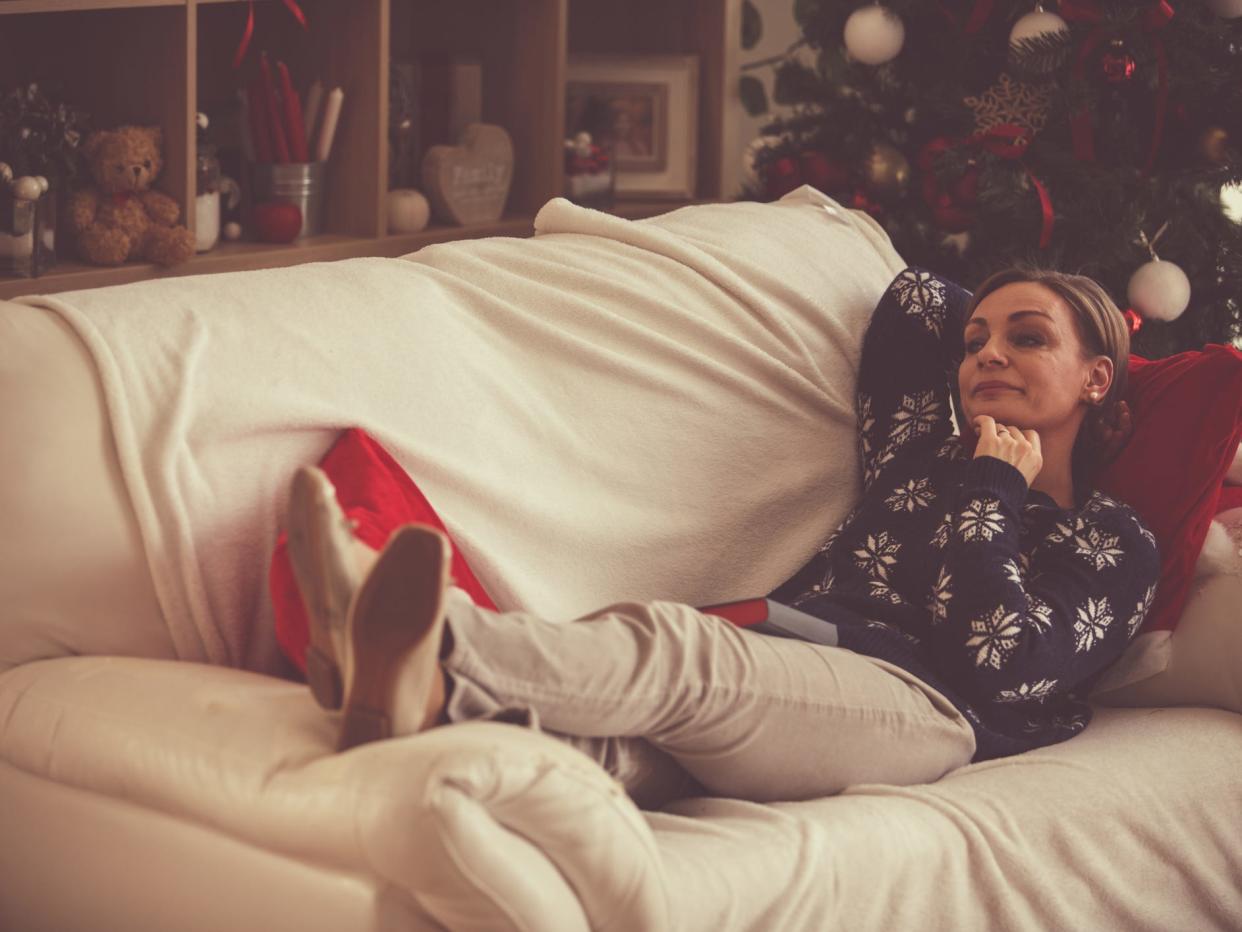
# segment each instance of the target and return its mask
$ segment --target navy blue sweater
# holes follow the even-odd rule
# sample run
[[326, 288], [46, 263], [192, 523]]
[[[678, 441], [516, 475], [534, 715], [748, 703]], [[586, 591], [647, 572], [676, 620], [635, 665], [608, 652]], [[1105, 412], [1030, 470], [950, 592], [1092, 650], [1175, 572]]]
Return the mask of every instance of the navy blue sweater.
[[1083, 697], [1099, 674], [1120, 655], [1139, 628], [1154, 597], [1160, 564], [1155, 540], [1130, 508], [1094, 491], [1080, 496], [1075, 508], [1063, 509], [1045, 493], [1030, 490], [1018, 469], [991, 456], [971, 459], [952, 425], [950, 385], [964, 352], [962, 335], [970, 294], [919, 269], [906, 269], [894, 280], [878, 305], [863, 344], [857, 400], [865, 488], [858, 506], [803, 568], [769, 597], [836, 624], [839, 646], [896, 663], [945, 694], [975, 727], [979, 761], [1065, 740], [1085, 728], [1091, 712]]

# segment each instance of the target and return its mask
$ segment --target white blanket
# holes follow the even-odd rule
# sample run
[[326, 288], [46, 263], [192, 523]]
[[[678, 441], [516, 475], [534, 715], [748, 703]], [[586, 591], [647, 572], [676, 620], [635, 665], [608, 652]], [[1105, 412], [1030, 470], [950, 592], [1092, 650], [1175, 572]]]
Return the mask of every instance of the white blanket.
[[278, 666], [265, 576], [293, 468], [319, 459], [343, 428], [359, 425], [383, 443], [420, 484], [497, 604], [568, 618], [620, 599], [672, 599], [698, 604], [767, 592], [799, 567], [843, 516], [859, 491], [853, 387], [861, 340], [872, 307], [902, 263], [875, 222], [805, 187], [774, 204], [738, 203], [689, 207], [635, 223], [553, 200], [537, 215], [535, 239], [497, 238], [431, 246], [403, 259], [362, 259], [262, 271], [176, 278], [26, 300], [58, 311], [85, 341], [99, 367], [122, 467], [163, 611], [180, 657], [270, 671]]

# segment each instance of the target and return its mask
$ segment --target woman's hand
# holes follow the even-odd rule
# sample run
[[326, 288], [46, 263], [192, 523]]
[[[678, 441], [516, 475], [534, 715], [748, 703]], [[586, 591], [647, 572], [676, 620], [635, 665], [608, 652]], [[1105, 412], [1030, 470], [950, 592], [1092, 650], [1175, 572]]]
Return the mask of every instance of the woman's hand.
[[1037, 431], [1023, 430], [1013, 426], [997, 425], [992, 416], [980, 415], [973, 419], [972, 424], [978, 435], [975, 457], [991, 456], [1010, 464], [1020, 471], [1026, 480], [1028, 487], [1032, 485], [1043, 465], [1040, 441]]

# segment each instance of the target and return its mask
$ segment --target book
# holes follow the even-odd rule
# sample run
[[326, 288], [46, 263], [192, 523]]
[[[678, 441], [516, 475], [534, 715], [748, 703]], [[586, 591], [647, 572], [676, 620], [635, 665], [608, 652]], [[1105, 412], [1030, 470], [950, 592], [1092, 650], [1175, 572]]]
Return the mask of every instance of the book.
[[837, 626], [831, 622], [767, 598], [750, 598], [731, 602], [699, 607], [699, 611], [724, 618], [736, 626], [764, 634], [798, 639], [831, 646], [839, 644]]

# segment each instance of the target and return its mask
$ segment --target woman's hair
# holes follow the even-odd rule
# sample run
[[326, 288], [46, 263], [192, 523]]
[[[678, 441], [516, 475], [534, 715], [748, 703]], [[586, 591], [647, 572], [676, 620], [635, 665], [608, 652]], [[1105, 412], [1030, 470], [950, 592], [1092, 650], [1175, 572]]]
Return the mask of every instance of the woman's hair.
[[1015, 266], [995, 273], [986, 279], [974, 293], [966, 319], [986, 296], [1011, 283], [1032, 283], [1041, 285], [1061, 298], [1073, 313], [1084, 359], [1106, 355], [1113, 363], [1113, 380], [1100, 405], [1090, 407], [1073, 447], [1073, 472], [1076, 485], [1080, 479], [1087, 480], [1100, 463], [1096, 432], [1099, 425], [1122, 399], [1126, 390], [1130, 347], [1130, 331], [1126, 319], [1103, 287], [1092, 278], [1029, 266]]

